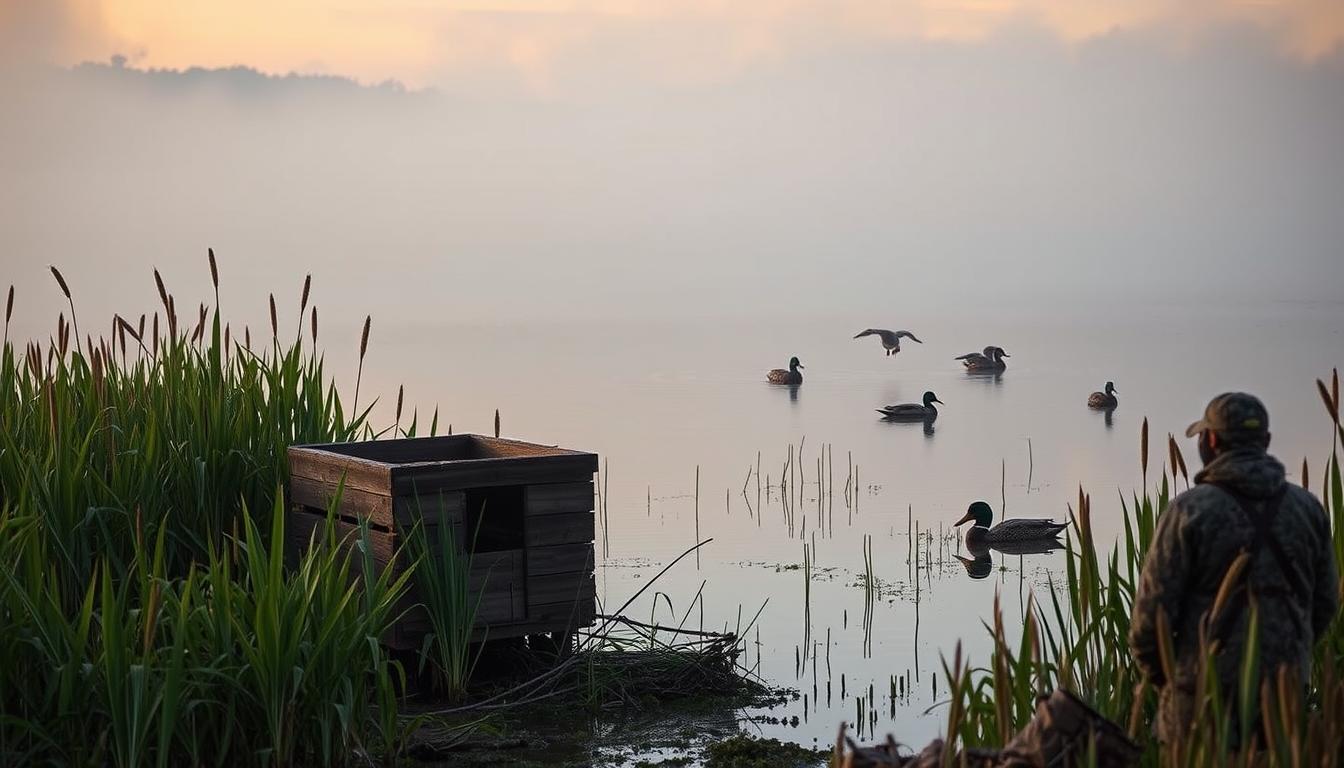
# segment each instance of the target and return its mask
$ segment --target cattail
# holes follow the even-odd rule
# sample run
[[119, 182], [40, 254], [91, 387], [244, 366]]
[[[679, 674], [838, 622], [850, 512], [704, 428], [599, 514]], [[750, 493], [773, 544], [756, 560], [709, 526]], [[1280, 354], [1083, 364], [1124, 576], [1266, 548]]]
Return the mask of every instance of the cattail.
[[250, 351], [251, 347], [250, 332], [250, 327], [246, 325], [245, 326], [244, 348]]
[[59, 270], [53, 265], [49, 267], [58, 284], [64, 295], [67, 299], [71, 299], [71, 292], [65, 280]]
[[[1339, 380], [1338, 369], [1334, 368], [1332, 371], [1332, 398], [1337, 411], [1340, 405], [1340, 399]], [[11, 288], [11, 295], [12, 293], [12, 286]]]
[[311, 330], [312, 340], [315, 346], [318, 336], [318, 310], [316, 306], [313, 306], [311, 313]]
[[224, 346], [226, 355], [230, 349], [231, 342], [230, 337], [231, 330], [229, 325], [226, 322], [224, 332]]
[[278, 329], [276, 305], [273, 293], [269, 295], [270, 322], [273, 332], [273, 337], [278, 339]]
[[299, 314], [301, 316], [308, 306], [312, 277], [311, 279], [311, 274], [306, 275], [301, 296], [301, 309]]
[[352, 406], [352, 410], [357, 410], [360, 387], [362, 380], [362, 368], [366, 353], [371, 325], [371, 316], [366, 316], [366, 320], [363, 329], [361, 337], [355, 394]]
[[137, 330], [135, 337], [138, 341], [142, 341], [146, 324], [146, 316], [143, 312], [139, 318]]
[[153, 313], [152, 332], [152, 357], [157, 358], [160, 334], [159, 323], [159, 317], [157, 312]]
[[13, 307], [14, 303], [15, 289], [12, 283], [8, 291], [6, 306], [5, 321], [8, 324], [12, 316]]
[[92, 357], [92, 372], [96, 396], [100, 402], [103, 400], [103, 381], [104, 377], [103, 364], [103, 358], [100, 353], [96, 352]]
[[1148, 467], [1149, 447], [1149, 427], [1147, 418], [1145, 417], [1142, 422], [1141, 433], [1141, 449], [1140, 453], [1142, 473], [1146, 487], [1146, 476]]
[[157, 289], [161, 299], [161, 300], [166, 312], [169, 308], [169, 298], [164, 283], [158, 270], [154, 268], [154, 277]]
[[1301, 472], [1301, 486], [1304, 488], [1309, 490], [1309, 472], [1307, 459], [1304, 456]]
[[403, 407], [404, 385], [399, 385], [398, 394], [396, 403], [395, 418], [396, 423], [399, 425]]
[[208, 258], [212, 282], [213, 287], [217, 294], [219, 287], [219, 279], [217, 265], [215, 255], [212, 248], [208, 248]]
[[177, 330], [177, 314], [175, 310], [175, 298], [170, 295], [168, 298], [167, 319], [169, 334], [171, 340], [176, 343], [178, 337]]
[[500, 413], [498, 409], [496, 409], [494, 419], [494, 436], [498, 439], [500, 436], [501, 430], [500, 417]]

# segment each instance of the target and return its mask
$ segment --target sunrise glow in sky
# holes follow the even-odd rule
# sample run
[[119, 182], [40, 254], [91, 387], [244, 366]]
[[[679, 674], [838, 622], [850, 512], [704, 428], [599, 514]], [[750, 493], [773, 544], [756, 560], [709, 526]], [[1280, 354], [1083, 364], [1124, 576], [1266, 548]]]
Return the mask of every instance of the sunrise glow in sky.
[[647, 70], [661, 78], [718, 78], [752, 62], [815, 49], [902, 39], [925, 39], [975, 43], [1007, 30], [1035, 30], [1072, 43], [1123, 31], [1146, 31], [1173, 47], [1195, 43], [1210, 30], [1237, 25], [1259, 29], [1272, 37], [1283, 54], [1309, 60], [1328, 54], [1344, 39], [1344, 3], [1337, 0], [793, 0], [43, 0], [0, 0], [0, 24], [40, 38], [48, 57], [64, 64], [121, 53], [136, 67], [249, 66], [273, 73], [299, 72], [341, 74], [369, 82], [393, 78], [412, 86], [430, 86], [464, 73], [494, 72], [544, 82], [550, 70], [570, 59], [599, 55]]

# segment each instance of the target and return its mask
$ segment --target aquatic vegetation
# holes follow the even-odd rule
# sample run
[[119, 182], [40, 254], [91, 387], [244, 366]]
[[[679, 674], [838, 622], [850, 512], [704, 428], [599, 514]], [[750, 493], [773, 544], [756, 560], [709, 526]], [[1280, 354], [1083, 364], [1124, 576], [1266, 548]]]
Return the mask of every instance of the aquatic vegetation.
[[[309, 307], [311, 280], [304, 282], [294, 337], [282, 340], [275, 298], [270, 297], [271, 340], [255, 344], [247, 327], [240, 340], [219, 313], [219, 268], [212, 252], [208, 257], [216, 305], [184, 318], [157, 272], [160, 311], [134, 322], [115, 316], [107, 337], [80, 336], [72, 284], [52, 268], [71, 315], [60, 314], [53, 337], [17, 352], [8, 336], [14, 292], [10, 290], [0, 372], [0, 622], [0, 755], [2, 763], [260, 765], [364, 763], [371, 752], [394, 757], [407, 725], [396, 715], [404, 674], [377, 643], [394, 621], [411, 572], [375, 574], [363, 531], [351, 542], [336, 541], [333, 527], [317, 534], [310, 550], [286, 564], [283, 487], [287, 445], [372, 437], [365, 410], [346, 412], [316, 347], [317, 307]], [[371, 322], [366, 319], [359, 356], [366, 354]]]
[[[1081, 489], [1067, 540], [1067, 565], [1064, 583], [1053, 584], [1044, 599], [1029, 602], [1018, 638], [1008, 638], [997, 601], [991, 628], [995, 646], [986, 668], [973, 668], [958, 649], [943, 671], [951, 683], [945, 739], [949, 745], [981, 746], [1002, 744], [1033, 717], [1037, 696], [1059, 686], [1075, 692], [1107, 718], [1128, 728], [1130, 736], [1146, 746], [1144, 764], [1221, 765], [1239, 762], [1249, 765], [1300, 765], [1309, 758], [1338, 756], [1344, 748], [1344, 726], [1337, 715], [1344, 710], [1344, 621], [1337, 619], [1317, 649], [1311, 684], [1306, 692], [1282, 675], [1261, 680], [1257, 650], [1261, 628], [1253, 613], [1235, 707], [1225, 710], [1216, 675], [1203, 673], [1195, 685], [1200, 697], [1190, 732], [1180, 741], [1160, 746], [1147, 735], [1156, 710], [1156, 693], [1127, 653], [1131, 611], [1138, 577], [1160, 515], [1166, 509], [1179, 475], [1189, 484], [1185, 463], [1175, 440], [1168, 437], [1169, 458], [1155, 492], [1120, 500], [1125, 536], [1107, 554], [1099, 550], [1091, 529], [1092, 501]], [[1326, 463], [1320, 493], [1330, 517], [1337, 559], [1344, 551], [1344, 493], [1338, 454], [1343, 441], [1337, 371], [1329, 384], [1317, 381], [1336, 439]], [[1246, 732], [1258, 713], [1263, 724], [1263, 741], [1257, 740], [1258, 753], [1237, 753], [1233, 734]], [[1146, 484], [1149, 454], [1147, 420], [1141, 430], [1140, 462]], [[1310, 480], [1304, 462], [1303, 485]], [[1213, 649], [1206, 647], [1209, 669]]]

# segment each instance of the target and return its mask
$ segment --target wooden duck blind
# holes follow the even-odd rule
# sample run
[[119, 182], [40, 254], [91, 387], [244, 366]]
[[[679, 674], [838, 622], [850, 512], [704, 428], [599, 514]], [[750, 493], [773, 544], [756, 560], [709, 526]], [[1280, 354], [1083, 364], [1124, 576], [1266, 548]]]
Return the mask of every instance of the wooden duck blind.
[[[357, 532], [360, 520], [367, 520], [377, 568], [400, 568], [408, 531], [422, 518], [431, 547], [439, 540], [437, 526], [450, 525], [458, 549], [471, 555], [470, 598], [480, 595], [473, 637], [495, 639], [549, 632], [564, 634], [591, 623], [595, 614], [593, 476], [599, 465], [596, 454], [469, 434], [461, 435], [291, 447], [287, 546], [292, 556], [308, 546], [325, 521], [328, 509], [344, 482], [335, 514], [338, 537]], [[416, 649], [431, 628], [422, 608], [408, 612], [385, 641], [390, 647]], [[419, 602], [413, 580], [408, 605]]]

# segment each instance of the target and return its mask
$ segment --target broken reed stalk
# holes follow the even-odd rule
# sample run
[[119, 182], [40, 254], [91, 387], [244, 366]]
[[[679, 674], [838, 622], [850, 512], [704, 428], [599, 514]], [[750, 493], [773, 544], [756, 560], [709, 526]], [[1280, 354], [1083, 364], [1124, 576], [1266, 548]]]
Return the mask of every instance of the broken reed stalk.
[[[695, 471], [694, 511], [695, 527], [695, 537], [698, 542], [700, 539], [699, 494], [700, 484], [700, 468], [697, 463]], [[697, 548], [696, 553], [696, 565], [698, 571], [701, 564], [699, 551]]]

